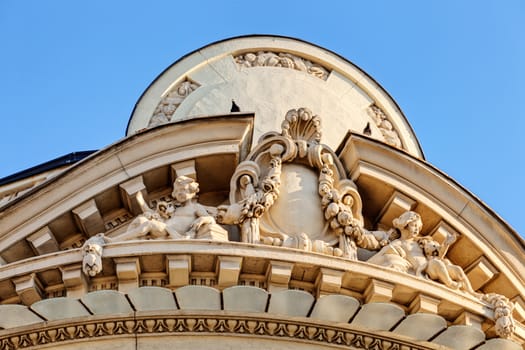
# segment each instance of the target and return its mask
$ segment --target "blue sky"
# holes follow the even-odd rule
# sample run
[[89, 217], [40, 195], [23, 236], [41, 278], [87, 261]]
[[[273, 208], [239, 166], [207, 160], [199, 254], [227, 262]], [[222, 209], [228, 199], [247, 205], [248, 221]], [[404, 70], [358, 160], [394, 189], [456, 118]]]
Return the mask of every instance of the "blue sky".
[[128, 119], [139, 96], [162, 71], [181, 56], [214, 41], [245, 34], [276, 34], [300, 38], [338, 53], [362, 68], [384, 87], [399, 104], [418, 136], [428, 162], [445, 172], [484, 201], [521, 234], [525, 236], [525, 185], [525, 140], [525, 107], [525, 0], [491, 1], [270, 1], [258, 2], [236, 1], [72, 1], [2, 0], [0, 4], [0, 98], [2, 130], [0, 160], [0, 178], [70, 152], [103, 148], [123, 137]]

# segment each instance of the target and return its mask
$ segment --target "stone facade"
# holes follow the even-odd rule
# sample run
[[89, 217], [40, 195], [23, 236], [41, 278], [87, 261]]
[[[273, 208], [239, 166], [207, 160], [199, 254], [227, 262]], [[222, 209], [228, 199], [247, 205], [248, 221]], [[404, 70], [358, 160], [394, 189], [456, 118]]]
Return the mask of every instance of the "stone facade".
[[[215, 348], [316, 349], [328, 347], [358, 349], [522, 349], [525, 339], [524, 241], [477, 198], [423, 160], [420, 147], [405, 117], [385, 91], [354, 65], [325, 50], [297, 40], [275, 37], [242, 37], [210, 45], [172, 65], [146, 91], [132, 114], [126, 138], [56, 175], [0, 209], [0, 349], [39, 348], [75, 349], [82, 348], [156, 349], [205, 347], [212, 340]], [[240, 110], [230, 111], [233, 99]]]

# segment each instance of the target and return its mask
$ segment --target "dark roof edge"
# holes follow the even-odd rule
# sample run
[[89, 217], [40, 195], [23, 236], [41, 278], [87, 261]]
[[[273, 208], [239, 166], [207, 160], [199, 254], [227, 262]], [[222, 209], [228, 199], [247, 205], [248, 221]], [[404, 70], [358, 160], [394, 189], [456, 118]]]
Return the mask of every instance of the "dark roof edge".
[[96, 150], [91, 150], [85, 151], [74, 152], [61, 156], [57, 158], [40, 164], [24, 170], [18, 172], [0, 179], [0, 186], [1, 186], [33, 176], [62, 166], [67, 165], [73, 164], [79, 161], [96, 152]]

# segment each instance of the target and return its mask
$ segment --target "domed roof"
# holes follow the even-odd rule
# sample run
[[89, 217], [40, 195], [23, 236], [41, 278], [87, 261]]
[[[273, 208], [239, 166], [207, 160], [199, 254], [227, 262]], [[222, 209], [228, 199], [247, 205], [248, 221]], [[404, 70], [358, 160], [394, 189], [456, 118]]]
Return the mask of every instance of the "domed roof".
[[264, 133], [279, 129], [282, 116], [290, 109], [305, 106], [324, 118], [323, 129], [328, 138], [322, 142], [335, 149], [343, 139], [348, 130], [364, 134], [406, 151], [416, 157], [423, 158], [423, 154], [414, 132], [396, 103], [381, 86], [357, 66], [333, 52], [294, 38], [264, 35], [237, 37], [213, 43], [183, 57], [161, 73], [145, 91], [135, 106], [127, 127], [127, 135], [162, 124], [205, 116], [222, 114], [232, 111], [233, 100], [242, 112], [256, 112], [254, 142]]

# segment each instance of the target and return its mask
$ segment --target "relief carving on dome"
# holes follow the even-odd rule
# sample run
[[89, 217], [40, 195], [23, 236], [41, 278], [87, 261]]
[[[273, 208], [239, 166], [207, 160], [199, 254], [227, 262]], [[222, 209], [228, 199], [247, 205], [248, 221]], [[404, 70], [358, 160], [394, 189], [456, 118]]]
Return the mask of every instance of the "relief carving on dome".
[[402, 149], [402, 143], [398, 133], [395, 129], [393, 125], [388, 119], [388, 118], [384, 112], [381, 108], [374, 104], [369, 106], [367, 110], [368, 113], [373, 120], [376, 125], [379, 129], [386, 143], [394, 147]]
[[249, 52], [234, 56], [235, 62], [242, 67], [282, 67], [301, 71], [314, 76], [323, 80], [327, 79], [329, 74], [328, 70], [320, 65], [312, 62], [308, 60], [289, 53], [281, 52], [259, 51], [257, 52]]
[[160, 102], [157, 106], [148, 124], [148, 127], [153, 127], [167, 123], [171, 121], [172, 117], [176, 110], [183, 101], [188, 96], [200, 86], [198, 84], [186, 79], [174, 87]]
[[357, 247], [376, 250], [388, 243], [388, 238], [384, 232], [369, 232], [363, 228], [362, 202], [356, 186], [351, 180], [347, 179], [342, 165], [333, 151], [321, 143], [321, 119], [305, 107], [288, 111], [282, 124], [282, 133], [271, 132], [262, 136], [259, 143], [246, 159], [239, 164], [230, 181], [230, 204], [218, 207], [218, 223], [235, 224], [240, 226], [242, 242], [263, 244], [302, 249], [357, 260]]

